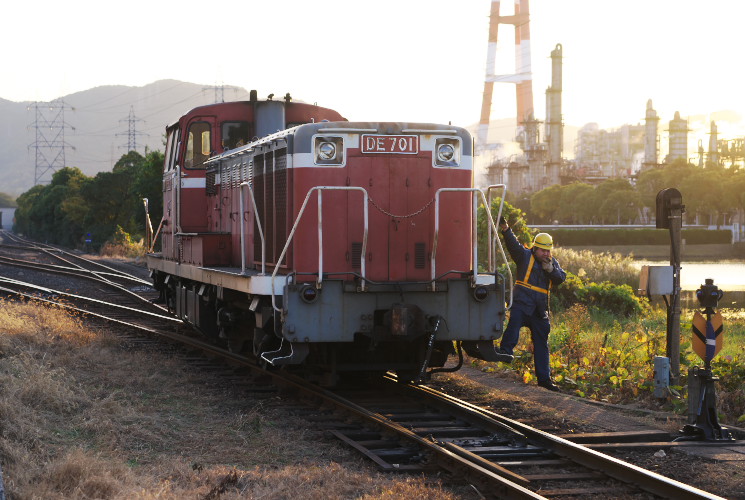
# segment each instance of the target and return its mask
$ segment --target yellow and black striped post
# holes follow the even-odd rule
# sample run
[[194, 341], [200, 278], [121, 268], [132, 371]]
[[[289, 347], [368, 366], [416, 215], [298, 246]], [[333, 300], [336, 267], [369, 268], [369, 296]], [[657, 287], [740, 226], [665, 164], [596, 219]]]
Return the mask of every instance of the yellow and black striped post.
[[695, 312], [692, 325], [693, 335], [693, 348], [696, 353], [705, 363], [704, 367], [693, 367], [689, 370], [688, 387], [688, 422], [681, 430], [682, 436], [677, 440], [730, 441], [734, 439], [729, 431], [719, 424], [716, 406], [716, 392], [715, 383], [718, 379], [711, 370], [711, 362], [721, 349], [723, 344], [723, 321], [720, 313], [715, 310], [719, 300], [723, 297], [723, 292], [717, 288], [712, 279], [706, 279], [704, 284], [697, 291], [696, 295], [704, 310]]

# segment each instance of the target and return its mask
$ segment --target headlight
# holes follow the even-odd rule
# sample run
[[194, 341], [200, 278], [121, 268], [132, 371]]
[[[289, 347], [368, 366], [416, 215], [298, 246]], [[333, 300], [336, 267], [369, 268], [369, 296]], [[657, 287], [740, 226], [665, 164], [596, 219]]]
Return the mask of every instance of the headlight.
[[448, 162], [452, 160], [455, 154], [455, 148], [450, 144], [439, 144], [437, 154], [438, 159], [442, 162]]
[[473, 291], [473, 297], [474, 297], [476, 301], [481, 302], [486, 299], [489, 294], [489, 290], [486, 287], [482, 286], [477, 286]]
[[318, 151], [319, 158], [323, 160], [333, 160], [336, 155], [336, 148], [334, 144], [330, 142], [323, 142], [319, 144]]
[[317, 299], [319, 290], [315, 286], [311, 285], [304, 285], [300, 291], [300, 295], [302, 300], [307, 303], [313, 303]]
[[460, 160], [461, 144], [459, 138], [438, 138], [435, 143], [434, 156], [434, 165], [437, 167], [456, 167], [460, 166]]
[[340, 166], [344, 164], [344, 143], [342, 137], [316, 136], [314, 139], [314, 163], [317, 165], [327, 165]]

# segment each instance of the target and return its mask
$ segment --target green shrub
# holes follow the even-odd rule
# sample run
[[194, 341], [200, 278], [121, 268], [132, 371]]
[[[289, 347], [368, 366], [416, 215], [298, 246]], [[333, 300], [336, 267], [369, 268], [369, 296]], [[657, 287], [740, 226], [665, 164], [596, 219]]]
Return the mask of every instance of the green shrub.
[[595, 307], [601, 310], [609, 311], [617, 315], [624, 317], [634, 316], [640, 313], [643, 309], [640, 301], [635, 295], [633, 290], [627, 285], [618, 285], [608, 282], [604, 282], [599, 284], [590, 282], [578, 291], [578, 301], [591, 307]]
[[606, 281], [599, 283], [584, 280], [570, 272], [567, 272], [567, 278], [564, 283], [551, 292], [551, 308], [567, 309], [576, 304], [581, 304], [591, 308], [625, 318], [636, 316], [644, 310], [643, 304], [629, 285], [619, 285]]

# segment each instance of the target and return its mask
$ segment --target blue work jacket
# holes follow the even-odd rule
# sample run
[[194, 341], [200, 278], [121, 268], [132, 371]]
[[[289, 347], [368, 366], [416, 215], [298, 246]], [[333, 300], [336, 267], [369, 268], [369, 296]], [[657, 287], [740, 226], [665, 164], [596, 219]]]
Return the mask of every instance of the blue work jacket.
[[517, 274], [513, 291], [513, 308], [517, 306], [526, 314], [544, 316], [550, 307], [548, 303], [550, 287], [560, 285], [566, 278], [566, 273], [560, 266], [556, 258], [552, 257], [553, 269], [551, 273], [546, 272], [537, 258], [533, 258], [533, 251], [520, 243], [510, 228], [502, 232], [507, 249], [517, 267]]

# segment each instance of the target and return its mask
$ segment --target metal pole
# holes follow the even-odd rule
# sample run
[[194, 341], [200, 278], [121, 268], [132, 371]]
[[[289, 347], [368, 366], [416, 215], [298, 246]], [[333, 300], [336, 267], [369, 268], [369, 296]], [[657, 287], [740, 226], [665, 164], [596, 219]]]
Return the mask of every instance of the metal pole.
[[670, 224], [671, 252], [670, 263], [673, 268], [673, 293], [669, 312], [667, 346], [667, 354], [670, 360], [671, 380], [671, 385], [679, 385], [680, 377], [680, 326], [681, 306], [680, 301], [681, 241], [682, 243], [681, 235], [683, 207], [679, 202], [677, 205], [673, 204], [670, 211]]

